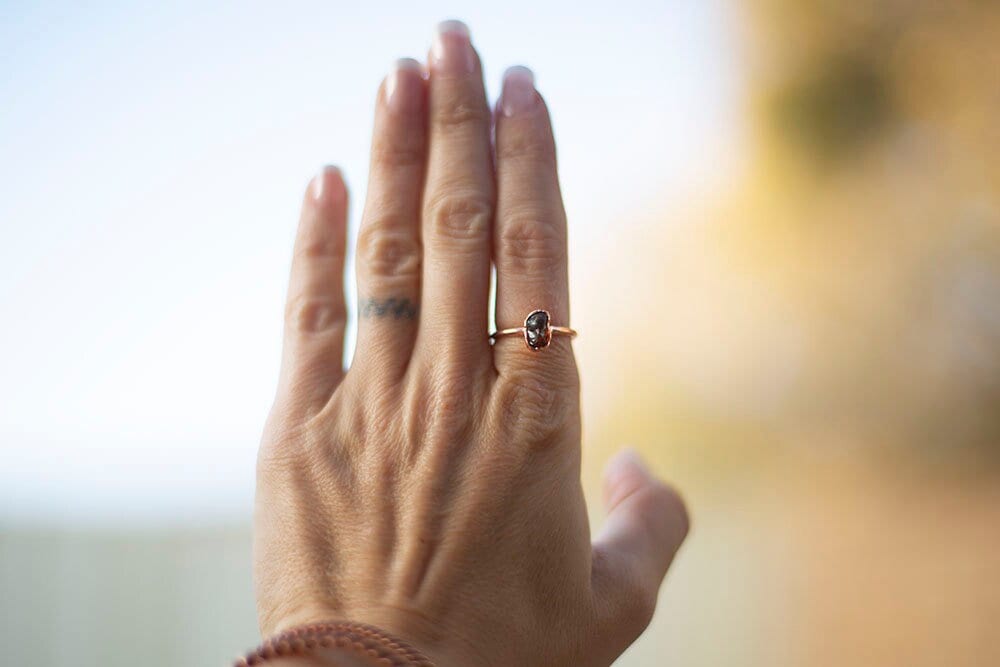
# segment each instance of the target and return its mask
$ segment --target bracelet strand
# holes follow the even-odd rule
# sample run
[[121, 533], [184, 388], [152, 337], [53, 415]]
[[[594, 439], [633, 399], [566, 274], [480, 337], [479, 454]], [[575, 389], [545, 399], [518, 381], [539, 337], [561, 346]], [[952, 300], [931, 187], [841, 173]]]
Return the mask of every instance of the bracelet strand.
[[366, 658], [374, 665], [389, 667], [434, 667], [432, 662], [417, 649], [373, 626], [351, 622], [336, 622], [332, 621], [290, 628], [266, 640], [257, 648], [235, 662], [233, 667], [246, 667], [263, 664], [276, 657], [303, 656], [314, 654], [317, 649], [337, 649], [354, 656]]

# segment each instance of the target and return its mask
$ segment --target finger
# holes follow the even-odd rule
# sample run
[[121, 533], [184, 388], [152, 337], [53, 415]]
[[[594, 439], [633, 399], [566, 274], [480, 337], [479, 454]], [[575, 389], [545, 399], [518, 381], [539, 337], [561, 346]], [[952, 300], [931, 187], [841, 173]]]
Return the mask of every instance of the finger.
[[423, 78], [421, 65], [415, 59], [400, 60], [382, 85], [377, 99], [368, 192], [358, 240], [359, 328], [355, 364], [365, 367], [367, 373], [386, 373], [397, 378], [404, 372], [412, 350], [420, 307], [420, 277], [421, 255], [419, 232], [419, 219], [426, 153], [426, 83]]
[[[566, 220], [557, 177], [554, 139], [547, 109], [535, 88], [533, 74], [525, 67], [513, 67], [506, 72], [496, 118], [496, 140], [498, 199], [493, 248], [497, 274], [496, 319], [498, 329], [521, 326], [527, 315], [537, 309], [548, 311], [552, 325], [569, 326], [569, 305], [566, 238]], [[500, 374], [523, 365], [539, 371], [539, 364], [554, 364], [544, 372], [572, 372], [572, 356], [568, 339], [557, 334], [551, 340], [549, 349], [539, 356], [515, 337], [498, 339], [494, 347], [495, 363]]]
[[310, 403], [325, 403], [343, 376], [343, 349], [346, 315], [343, 282], [346, 236], [347, 192], [341, 173], [336, 167], [325, 167], [314, 177], [306, 193], [294, 248], [286, 311], [282, 380], [293, 389], [294, 396]]
[[594, 543], [594, 559], [593, 582], [597, 606], [606, 624], [626, 646], [645, 629], [652, 617], [660, 584], [689, 529], [689, 519], [683, 502], [675, 491], [652, 475], [634, 452], [626, 449], [610, 462], [605, 473], [604, 493], [607, 516], [605, 524]]
[[467, 366], [472, 355], [479, 354], [484, 361], [488, 358], [487, 317], [490, 265], [490, 230], [494, 208], [495, 192], [490, 141], [490, 117], [478, 58], [471, 45], [467, 28], [456, 20], [440, 24], [432, 52], [429, 81], [429, 151], [423, 215], [423, 238], [424, 254], [423, 287], [424, 316], [421, 320], [420, 344], [429, 349], [428, 357], [440, 364], [441, 341], [447, 341], [447, 349], [457, 353], [449, 356]]

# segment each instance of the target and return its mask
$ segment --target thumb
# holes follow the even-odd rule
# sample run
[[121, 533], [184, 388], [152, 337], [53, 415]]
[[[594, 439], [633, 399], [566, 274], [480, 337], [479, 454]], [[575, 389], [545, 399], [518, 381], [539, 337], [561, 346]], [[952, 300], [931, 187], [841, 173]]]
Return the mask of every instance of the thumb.
[[674, 489], [653, 476], [636, 452], [628, 448], [612, 458], [604, 472], [604, 502], [607, 513], [606, 522], [593, 544], [594, 556], [593, 586], [597, 605], [606, 621], [622, 629], [629, 636], [626, 641], [631, 642], [645, 629], [652, 617], [659, 588], [670, 564], [689, 530], [689, 518], [683, 501]]

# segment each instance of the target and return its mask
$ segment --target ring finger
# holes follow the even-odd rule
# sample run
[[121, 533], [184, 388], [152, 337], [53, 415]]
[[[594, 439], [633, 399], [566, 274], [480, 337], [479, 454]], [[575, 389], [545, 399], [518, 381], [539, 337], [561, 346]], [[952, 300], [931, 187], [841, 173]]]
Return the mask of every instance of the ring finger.
[[[514, 67], [506, 72], [497, 111], [496, 136], [498, 203], [493, 245], [497, 276], [496, 323], [500, 329], [520, 326], [528, 314], [537, 309], [548, 311], [552, 326], [569, 326], [569, 313], [566, 220], [558, 182], [554, 139], [546, 106], [534, 87], [534, 75], [525, 67]], [[495, 363], [500, 374], [527, 366], [535, 369], [539, 363], [549, 365], [548, 373], [558, 372], [566, 382], [576, 376], [567, 337], [556, 335], [551, 340], [549, 348], [537, 354], [516, 338], [499, 338], [494, 347]]]

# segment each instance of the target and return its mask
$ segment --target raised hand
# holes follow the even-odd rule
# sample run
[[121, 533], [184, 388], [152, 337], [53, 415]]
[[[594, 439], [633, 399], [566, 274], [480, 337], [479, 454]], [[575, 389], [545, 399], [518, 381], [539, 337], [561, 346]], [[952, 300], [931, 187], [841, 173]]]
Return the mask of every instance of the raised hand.
[[592, 544], [580, 479], [579, 381], [569, 335], [554, 335], [542, 349], [532, 349], [521, 336], [502, 336], [491, 345], [487, 323], [491, 263], [497, 274], [496, 322], [500, 328], [520, 327], [529, 313], [543, 308], [551, 320], [532, 322], [536, 344], [549, 326], [570, 325], [566, 230], [549, 115], [527, 68], [509, 69], [494, 113], [487, 104], [479, 61], [464, 25], [448, 21], [440, 27], [426, 67], [409, 60], [399, 62], [378, 93], [369, 185], [357, 249], [359, 321], [356, 355], [346, 373], [342, 365], [346, 313], [343, 285], [347, 194], [340, 172], [324, 169], [307, 189], [293, 260], [280, 385], [260, 449], [255, 539], [255, 574], [261, 630], [266, 634], [319, 621], [342, 620], [371, 624], [409, 643], [440, 667], [607, 666], [641, 633], [651, 619], [660, 583], [688, 528], [680, 498], [627, 453], [613, 460], [606, 477], [607, 526]]

